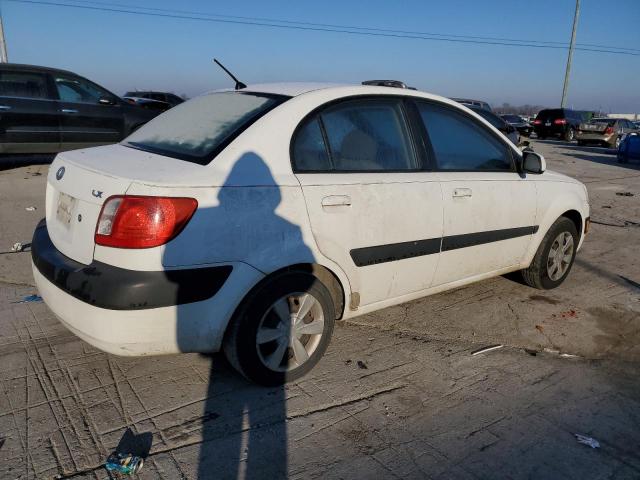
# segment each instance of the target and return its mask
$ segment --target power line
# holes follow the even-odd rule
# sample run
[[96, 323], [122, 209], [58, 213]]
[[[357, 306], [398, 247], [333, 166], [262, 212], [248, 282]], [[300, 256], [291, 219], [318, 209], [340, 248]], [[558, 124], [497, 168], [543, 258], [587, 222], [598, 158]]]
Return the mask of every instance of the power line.
[[[473, 36], [467, 35], [447, 34], [419, 31], [386, 29], [373, 27], [336, 24], [319, 23], [298, 21], [284, 20], [262, 17], [254, 17], [220, 14], [208, 12], [203, 12], [161, 8], [153, 7], [142, 7], [119, 3], [84, 0], [66, 0], [70, 2], [84, 4], [101, 5], [111, 7], [115, 7], [132, 8], [136, 10], [142, 10], [192, 15], [225, 19], [237, 19], [255, 21], [273, 22], [277, 23], [297, 25], [369, 31], [413, 35], [458, 38], [464, 39], [498, 41], [537, 44], [559, 45], [568, 48], [569, 44], [565, 42], [524, 39], [518, 39], [499, 37]], [[575, 45], [586, 47], [592, 47], [625, 51], [640, 52], [640, 49], [597, 44], [591, 44], [584, 43]]]
[[[459, 43], [506, 46], [530, 48], [541, 48], [565, 50], [569, 47], [562, 45], [554, 45], [527, 43], [516, 43], [512, 41], [490, 40], [478, 40], [448, 36], [434, 36], [443, 34], [422, 34], [388, 33], [380, 31], [368, 31], [334, 27], [311, 26], [310, 24], [276, 23], [281, 21], [268, 21], [245, 19], [217, 18], [205, 17], [196, 13], [178, 14], [163, 13], [159, 11], [139, 11], [121, 8], [104, 7], [39, 0], [5, 0], [17, 3], [42, 5], [100, 11], [167, 18], [193, 20], [219, 23], [234, 24], [296, 30], [335, 33], [341, 33], [353, 35], [436, 41]], [[603, 48], [593, 48], [575, 47], [576, 50], [634, 56], [640, 56], [640, 53], [636, 53], [624, 51], [616, 51]]]

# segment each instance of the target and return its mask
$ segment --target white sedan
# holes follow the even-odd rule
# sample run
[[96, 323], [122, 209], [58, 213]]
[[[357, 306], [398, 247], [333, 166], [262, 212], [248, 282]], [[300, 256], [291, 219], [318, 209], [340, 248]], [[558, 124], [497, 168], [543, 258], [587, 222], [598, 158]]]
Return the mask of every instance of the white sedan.
[[46, 196], [46, 216], [34, 233], [32, 253], [34, 279], [46, 304], [71, 331], [98, 348], [119, 355], [143, 355], [224, 350], [231, 363], [250, 380], [271, 385], [298, 378], [311, 369], [326, 351], [335, 322], [505, 273], [521, 270], [525, 281], [534, 288], [553, 289], [565, 280], [590, 224], [586, 187], [572, 178], [546, 170], [544, 158], [531, 151], [522, 152], [490, 124], [464, 106], [445, 98], [404, 88], [378, 85], [272, 84], [206, 94], [171, 109], [138, 130], [120, 144], [60, 153], [50, 168]]

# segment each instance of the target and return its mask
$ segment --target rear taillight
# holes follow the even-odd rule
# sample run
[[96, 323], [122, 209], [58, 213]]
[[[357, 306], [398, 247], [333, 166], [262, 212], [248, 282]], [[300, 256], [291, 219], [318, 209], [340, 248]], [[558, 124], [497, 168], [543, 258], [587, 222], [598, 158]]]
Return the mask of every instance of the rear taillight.
[[563, 125], [567, 123], [566, 119], [556, 119], [555, 121], [554, 119], [554, 124], [559, 125]]
[[120, 248], [150, 248], [165, 244], [179, 234], [189, 221], [197, 208], [198, 204], [196, 200], [192, 198], [140, 196], [124, 196], [110, 196], [104, 203], [97, 223], [95, 235], [95, 243], [99, 245]]
[[614, 133], [614, 129], [611, 127], [607, 127], [604, 132], [605, 135], [609, 135]]
[[533, 122], [534, 125], [538, 125], [542, 123], [541, 120], [537, 119], [536, 118]]

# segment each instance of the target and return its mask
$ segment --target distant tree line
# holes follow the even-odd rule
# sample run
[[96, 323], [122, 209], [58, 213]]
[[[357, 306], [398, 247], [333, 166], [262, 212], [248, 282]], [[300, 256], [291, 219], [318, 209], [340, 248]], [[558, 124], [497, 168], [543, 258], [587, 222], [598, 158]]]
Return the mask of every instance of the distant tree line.
[[532, 105], [528, 104], [516, 106], [506, 102], [499, 106], [492, 106], [494, 111], [499, 114], [512, 114], [528, 116], [533, 116], [537, 114], [540, 110], [547, 108], [547, 107], [539, 105]]

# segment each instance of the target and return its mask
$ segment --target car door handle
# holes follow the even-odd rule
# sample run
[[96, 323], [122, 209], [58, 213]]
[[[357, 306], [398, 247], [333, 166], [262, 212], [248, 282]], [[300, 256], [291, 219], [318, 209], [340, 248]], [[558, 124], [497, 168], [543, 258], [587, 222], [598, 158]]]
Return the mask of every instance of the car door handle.
[[78, 113], [78, 110], [74, 109], [68, 109], [64, 108], [66, 109], [61, 109], [61, 112], [64, 113]]
[[455, 188], [453, 191], [452, 195], [454, 198], [471, 197], [472, 195], [472, 190], [469, 188]]
[[330, 195], [332, 196], [327, 196], [323, 198], [321, 203], [323, 207], [351, 206], [351, 197], [347, 195]]
[[0, 110], [9, 110], [13, 107], [5, 105], [0, 105]]

